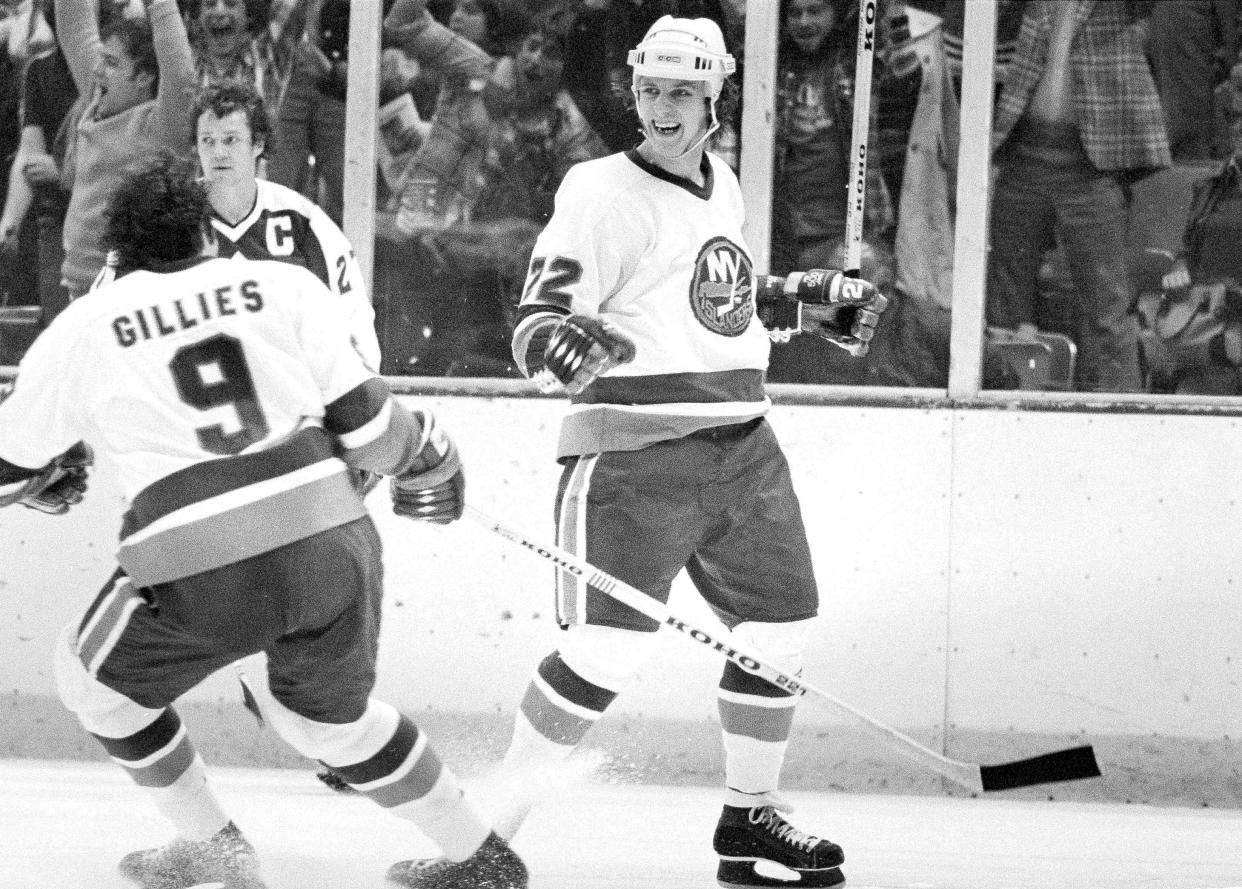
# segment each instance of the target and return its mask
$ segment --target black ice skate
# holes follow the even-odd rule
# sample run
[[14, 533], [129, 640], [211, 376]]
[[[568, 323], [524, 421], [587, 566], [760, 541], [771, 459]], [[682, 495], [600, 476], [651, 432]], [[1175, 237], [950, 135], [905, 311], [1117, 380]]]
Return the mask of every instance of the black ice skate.
[[266, 889], [259, 874], [257, 858], [253, 848], [234, 824], [230, 822], [207, 841], [176, 840], [161, 848], [138, 851], [126, 855], [119, 864], [120, 874], [143, 889], [185, 889], [205, 884], [230, 889]]
[[462, 862], [452, 862], [445, 858], [425, 859], [398, 862], [390, 867], [387, 876], [388, 883], [409, 889], [526, 889], [528, 882], [527, 869], [521, 860], [494, 831], [470, 858]]
[[[843, 887], [846, 880], [839, 866], [845, 861], [842, 849], [830, 841], [803, 833], [787, 822], [773, 805], [766, 804], [750, 808], [725, 805], [713, 839], [714, 849], [721, 859], [717, 874], [718, 885], [727, 889], [753, 889], [757, 887]], [[758, 862], [768, 862], [795, 872], [787, 879], [764, 875], [756, 866]]]

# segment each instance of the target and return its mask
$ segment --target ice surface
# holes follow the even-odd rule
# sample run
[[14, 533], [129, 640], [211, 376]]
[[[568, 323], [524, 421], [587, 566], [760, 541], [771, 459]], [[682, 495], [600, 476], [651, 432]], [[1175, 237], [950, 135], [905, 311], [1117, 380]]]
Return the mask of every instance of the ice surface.
[[[839, 842], [846, 850], [845, 874], [854, 889], [1242, 889], [1242, 811], [1022, 800], [790, 793], [794, 824]], [[707, 889], [715, 885], [710, 838], [719, 810], [721, 792], [713, 788], [652, 786], [598, 781], [582, 784], [564, 783], [547, 803], [536, 807], [513, 845], [532, 869], [532, 889]], [[171, 832], [144, 795], [117, 767], [105, 763], [5, 760], [0, 761], [0, 886], [4, 889], [121, 889], [125, 886], [114, 867], [124, 853], [166, 841]], [[319, 782], [311, 770], [214, 769], [218, 793], [258, 850], [271, 889], [380, 889], [389, 863], [437, 851], [408, 823], [394, 819], [360, 796], [334, 793]], [[489, 812], [499, 803], [495, 786], [482, 776], [467, 781], [467, 792]]]

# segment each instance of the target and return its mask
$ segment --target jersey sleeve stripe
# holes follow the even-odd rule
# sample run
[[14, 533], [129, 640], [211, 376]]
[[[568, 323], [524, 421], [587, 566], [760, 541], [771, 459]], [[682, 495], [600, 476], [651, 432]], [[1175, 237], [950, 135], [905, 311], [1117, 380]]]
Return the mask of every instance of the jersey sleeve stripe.
[[527, 313], [516, 325], [512, 337], [512, 354], [519, 369], [527, 378], [531, 377], [544, 367], [543, 354], [553, 332], [568, 314], [552, 311], [542, 307], [539, 311]]
[[369, 379], [332, 401], [325, 409], [324, 427], [332, 434], [342, 436], [353, 433], [376, 420], [379, 415], [390, 403], [390, 391], [382, 379], [376, 378]]
[[374, 434], [367, 436], [361, 435], [351, 436], [349, 441], [342, 439], [347, 448], [340, 456], [349, 466], [387, 475], [398, 475], [412, 463], [421, 449], [422, 425], [410, 412], [394, 401], [390, 400], [383, 425], [368, 425], [365, 429]]
[[391, 401], [386, 401], [377, 415], [363, 425], [352, 430], [338, 435], [340, 442], [347, 450], [360, 448], [374, 441], [387, 432], [392, 421], [393, 405]]

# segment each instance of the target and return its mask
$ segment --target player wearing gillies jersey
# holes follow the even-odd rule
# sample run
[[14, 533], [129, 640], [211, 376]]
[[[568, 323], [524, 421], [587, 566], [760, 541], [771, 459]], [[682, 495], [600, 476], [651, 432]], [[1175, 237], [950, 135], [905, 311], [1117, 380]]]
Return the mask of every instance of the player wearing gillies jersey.
[[55, 663], [60, 697], [116, 762], [147, 790], [178, 833], [172, 844], [126, 855], [120, 871], [143, 889], [173, 889], [210, 884], [232, 889], [263, 889], [254, 850], [215, 798], [199, 756], [171, 704], [211, 673], [251, 654], [266, 653], [268, 679], [254, 689], [264, 718], [300, 753], [328, 764], [345, 781], [440, 843], [446, 858], [430, 864], [399, 861], [388, 873], [395, 885], [437, 889], [482, 885], [519, 889], [527, 885], [524, 865], [465, 802], [460, 787], [410, 719], [371, 695], [383, 596], [380, 540], [348, 473], [358, 469], [390, 475], [396, 513], [443, 524], [461, 516], [464, 481], [456, 449], [427, 411], [410, 412], [396, 402], [351, 344], [343, 306], [314, 275], [296, 265], [215, 259], [205, 193], [189, 165], [163, 159], [129, 177], [114, 199], [107, 233], [129, 273], [58, 316], [24, 356], [13, 393], [0, 406], [0, 506], [18, 503], [56, 513], [80, 499], [85, 475], [82, 440], [105, 452], [117, 468], [126, 503], [116, 573], [56, 644]]
[[[771, 405], [763, 387], [770, 340], [759, 311], [784, 335], [798, 328], [798, 313], [818, 333], [857, 353], [866, 347], [885, 302], [871, 285], [830, 271], [791, 275], [774, 303], [757, 301], [758, 282], [742, 231], [744, 212], [738, 183], [728, 166], [702, 147], [717, 125], [715, 103], [734, 62], [714, 21], [664, 16], [629, 55], [644, 141], [637, 149], [575, 166], [558, 190], [555, 213], [536, 243], [512, 344], [519, 365], [548, 389], [562, 383], [571, 398], [556, 452], [564, 467], [556, 499], [557, 544], [663, 602], [674, 578], [684, 567], [700, 593], [734, 633], [788, 672], [796, 675], [818, 600], [808, 543], [785, 456], [764, 417]], [[797, 830], [780, 815], [789, 808], [776, 793], [797, 697], [727, 662], [717, 692], [726, 762], [724, 805], [714, 838], [721, 887], [840, 886], [843, 854], [838, 845]], [[649, 653], [658, 624], [563, 571], [557, 578], [557, 615], [566, 632], [558, 649], [541, 661], [521, 703], [505, 765], [517, 771], [567, 757]], [[755, 869], [760, 860], [797, 870], [796, 882], [776, 880]], [[500, 835], [511, 836], [525, 814], [526, 800], [496, 826]]]

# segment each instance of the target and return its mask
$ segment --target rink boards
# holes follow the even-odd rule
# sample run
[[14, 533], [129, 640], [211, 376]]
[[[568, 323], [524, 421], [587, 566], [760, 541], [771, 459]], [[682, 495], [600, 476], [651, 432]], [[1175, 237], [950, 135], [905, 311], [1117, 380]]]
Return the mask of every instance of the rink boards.
[[[821, 582], [821, 617], [805, 664], [805, 676], [864, 711], [959, 759], [1000, 761], [1086, 740], [1096, 744], [1108, 780], [1056, 789], [1069, 794], [1242, 807], [1237, 739], [1242, 732], [1242, 609], [1233, 554], [1241, 522], [1242, 484], [1226, 459], [1242, 451], [1238, 418], [1223, 416], [778, 404], [769, 417], [790, 458]], [[412, 711], [464, 718], [465, 731], [502, 732], [533, 666], [555, 643], [548, 564], [465, 522], [449, 527], [419, 526], [391, 515], [383, 487], [368, 501], [383, 534], [388, 581], [379, 694]], [[99, 467], [86, 503], [62, 519], [19, 510], [0, 511], [0, 682], [8, 694], [0, 754], [37, 755], [46, 733], [65, 733], [53, 712], [49, 652], [54, 634], [86, 604], [110, 571], [121, 499], [106, 467]], [[468, 472], [468, 499], [476, 506], [535, 535], [551, 537], [551, 504], [559, 469], [552, 458], [561, 403], [545, 399], [426, 397], [459, 443]], [[620, 736], [640, 725], [663, 727], [632, 754], [675, 764], [688, 774], [711, 773], [718, 659], [671, 635], [606, 719]], [[790, 765], [814, 785], [883, 790], [892, 774], [895, 789], [938, 790], [938, 782], [855, 737], [851, 722], [821, 703], [802, 706]], [[245, 719], [223, 677], [193, 695], [218, 728]], [[671, 602], [677, 613], [709, 626], [711, 618], [682, 579]]]

